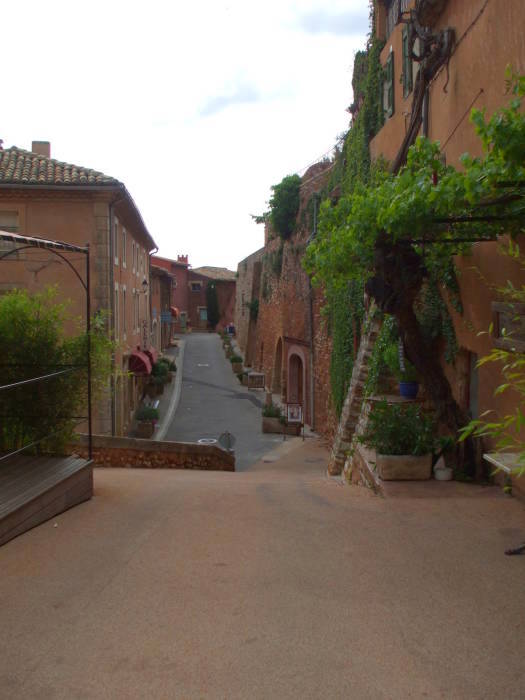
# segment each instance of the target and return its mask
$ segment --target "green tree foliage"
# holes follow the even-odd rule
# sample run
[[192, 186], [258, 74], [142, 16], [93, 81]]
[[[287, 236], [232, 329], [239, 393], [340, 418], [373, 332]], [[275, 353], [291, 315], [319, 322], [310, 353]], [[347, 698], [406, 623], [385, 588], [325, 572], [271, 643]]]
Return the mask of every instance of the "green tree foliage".
[[271, 187], [273, 193], [269, 203], [270, 207], [270, 221], [274, 230], [285, 240], [289, 238], [294, 231], [296, 219], [299, 209], [300, 199], [299, 195], [300, 191], [301, 179], [297, 174], [285, 176], [285, 178], [278, 184]]
[[431, 396], [435, 396], [442, 417], [451, 426], [459, 420], [458, 410], [450, 391], [444, 389], [445, 377], [423, 341], [424, 336], [416, 318], [413, 304], [429, 276], [440, 280], [450, 274], [452, 255], [468, 253], [472, 240], [493, 240], [502, 233], [518, 234], [522, 229], [525, 210], [525, 118], [521, 109], [522, 98], [525, 93], [525, 82], [522, 77], [510, 76], [513, 96], [508, 107], [497, 111], [488, 122], [483, 112], [473, 111], [471, 119], [483, 145], [483, 155], [477, 159], [466, 155], [462, 158], [462, 171], [442, 163], [439, 144], [420, 137], [410, 149], [406, 166], [396, 175], [379, 170], [372, 175], [369, 183], [356, 182], [352, 190], [341, 197], [336, 206], [323, 202], [318, 236], [307, 249], [305, 265], [316, 281], [329, 288], [341, 288], [351, 280], [365, 284], [383, 310], [394, 313], [400, 325], [400, 332], [409, 357], [421, 374]]
[[207, 315], [208, 323], [214, 330], [220, 318], [220, 314], [216, 286], [215, 282], [209, 282], [206, 288]]
[[[26, 290], [17, 290], [0, 297], [0, 355], [2, 359], [2, 386], [63, 370], [62, 374], [47, 380], [0, 392], [0, 452], [15, 450], [49, 435], [54, 434], [36, 446], [36, 452], [61, 452], [70, 440], [79, 417], [87, 414], [87, 359], [88, 345], [86, 333], [79, 330], [76, 334], [65, 336], [64, 329], [66, 322], [72, 322], [67, 310], [67, 304], [57, 303], [57, 288], [49, 288], [43, 293], [31, 295]], [[93, 398], [99, 396], [106, 386], [111, 370], [111, 357], [113, 346], [106, 336], [104, 319], [100, 317], [93, 320], [91, 336], [92, 380]]]

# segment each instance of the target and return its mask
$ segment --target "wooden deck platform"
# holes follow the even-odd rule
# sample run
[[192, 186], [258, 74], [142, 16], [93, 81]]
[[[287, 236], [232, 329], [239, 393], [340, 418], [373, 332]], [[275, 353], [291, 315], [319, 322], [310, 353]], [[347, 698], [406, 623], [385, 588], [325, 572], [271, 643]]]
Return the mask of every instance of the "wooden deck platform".
[[42, 457], [18, 456], [0, 466], [0, 545], [4, 544], [15, 537], [66, 510], [92, 497], [93, 493], [93, 479], [92, 462], [74, 456], [62, 457]]

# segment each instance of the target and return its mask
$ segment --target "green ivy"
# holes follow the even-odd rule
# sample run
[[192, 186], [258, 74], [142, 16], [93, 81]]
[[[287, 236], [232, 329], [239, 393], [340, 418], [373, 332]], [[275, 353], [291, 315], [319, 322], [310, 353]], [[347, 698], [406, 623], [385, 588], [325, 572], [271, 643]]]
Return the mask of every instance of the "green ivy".
[[355, 359], [355, 349], [358, 345], [360, 337], [360, 329], [364, 314], [363, 297], [363, 287], [359, 283], [351, 282], [345, 287], [329, 291], [329, 311], [330, 327], [332, 338], [332, 349], [330, 367], [331, 393], [334, 407], [338, 416], [340, 416], [350, 380]]

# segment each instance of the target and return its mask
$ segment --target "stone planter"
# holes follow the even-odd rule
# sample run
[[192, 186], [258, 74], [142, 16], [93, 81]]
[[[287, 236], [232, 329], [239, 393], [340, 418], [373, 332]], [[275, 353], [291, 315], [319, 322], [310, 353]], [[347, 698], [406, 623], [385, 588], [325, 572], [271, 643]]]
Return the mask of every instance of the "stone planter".
[[238, 374], [242, 373], [243, 369], [243, 365], [242, 362], [233, 362], [232, 365], [232, 369], [234, 373]]
[[262, 433], [277, 433], [282, 434], [283, 430], [283, 425], [278, 417], [262, 417]]
[[137, 425], [136, 433], [138, 438], [147, 439], [151, 438], [154, 432], [154, 423], [151, 421], [140, 421]]
[[432, 454], [419, 456], [409, 455], [388, 455], [376, 454], [376, 461], [377, 473], [382, 480], [422, 480], [429, 479], [431, 475], [432, 461]]

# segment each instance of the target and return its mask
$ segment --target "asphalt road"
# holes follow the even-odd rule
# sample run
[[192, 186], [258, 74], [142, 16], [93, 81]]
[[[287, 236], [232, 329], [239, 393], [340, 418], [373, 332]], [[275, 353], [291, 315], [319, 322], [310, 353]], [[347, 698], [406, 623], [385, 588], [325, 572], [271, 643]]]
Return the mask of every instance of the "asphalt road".
[[454, 483], [429, 483], [430, 493], [416, 498], [380, 499], [359, 488], [344, 487], [325, 476], [327, 451], [296, 438], [279, 447], [292, 450], [276, 459], [273, 453], [244, 473], [138, 469], [95, 469], [95, 498], [0, 547], [0, 698], [8, 700], [520, 700], [525, 697], [525, 644], [524, 603], [525, 557], [504, 557], [503, 550], [525, 538], [524, 507], [493, 489]]
[[173, 419], [164, 436], [164, 440], [175, 441], [196, 442], [201, 439], [217, 439], [226, 430], [236, 437], [235, 448], [236, 470], [241, 471], [246, 469], [263, 455], [284, 441], [282, 436], [263, 434], [261, 430], [261, 411], [265, 394], [261, 391], [250, 391], [241, 385], [232, 370], [230, 362], [226, 358], [218, 334], [192, 333], [185, 336], [184, 360], [181, 399]]

